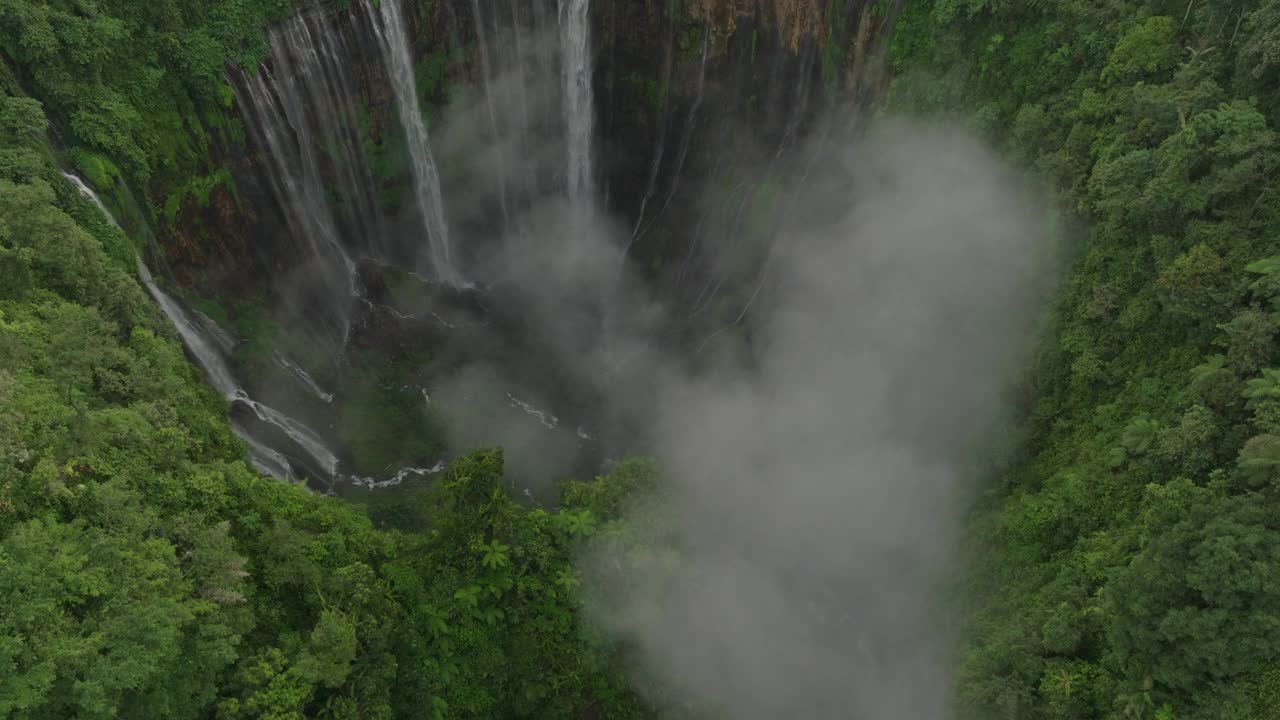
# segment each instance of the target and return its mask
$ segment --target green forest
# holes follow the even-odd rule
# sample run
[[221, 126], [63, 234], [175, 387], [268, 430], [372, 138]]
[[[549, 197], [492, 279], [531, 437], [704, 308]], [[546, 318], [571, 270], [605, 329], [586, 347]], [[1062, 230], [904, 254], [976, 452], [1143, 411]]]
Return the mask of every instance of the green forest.
[[960, 660], [956, 697], [961, 718], [1264, 718], [1280, 716], [1280, 585], [1280, 384], [1277, 330], [1280, 326], [1280, 151], [1275, 130], [1280, 114], [1280, 2], [996, 2], [964, 0], [908, 4], [893, 44], [893, 105], [954, 116], [982, 133], [1049, 187], [1081, 225], [1076, 257], [1053, 308], [1049, 331], [1030, 371], [1026, 447], [973, 514], [969, 535], [977, 566], [965, 585], [967, 647]]
[[[563, 483], [555, 510], [538, 509], [510, 495], [502, 449], [480, 449], [453, 461], [434, 482], [385, 502], [337, 500], [259, 475], [227, 422], [226, 402], [209, 388], [134, 275], [135, 257], [151, 239], [117, 228], [58, 174], [71, 167], [97, 187], [138, 191], [139, 205], [115, 208], [131, 228], [166, 224], [166, 210], [230, 181], [211, 148], [245, 144], [224, 68], [262, 60], [266, 27], [292, 11], [291, 0], [0, 0], [0, 701], [0, 718], [273, 718], [601, 718], [704, 717], [628, 674], [632, 649], [587, 622], [579, 551], [588, 540], [621, 543], [648, 562], [621, 510], [630, 494], [662, 488], [657, 465], [644, 457], [623, 460], [605, 475]], [[1280, 120], [1280, 0], [905, 0], [887, 52], [892, 81], [880, 112], [919, 115], [965, 126], [994, 146], [1069, 217], [1074, 251], [1022, 387], [1019, 447], [966, 515], [966, 568], [954, 595], [961, 619], [952, 690], [954, 717], [969, 720], [1259, 720], [1280, 717]]]
[[138, 185], [191, 174], [200, 156], [191, 143], [225, 103], [222, 63], [262, 52], [261, 26], [285, 4], [253, 2], [5, 2], [0, 7], [3, 96], [0, 111], [0, 718], [216, 718], [571, 717], [591, 706], [610, 718], [643, 716], [608, 646], [578, 622], [573, 549], [584, 536], [608, 532], [619, 494], [654, 474], [644, 461], [619, 464], [610, 476], [563, 487], [563, 502], [555, 513], [519, 506], [504, 493], [502, 451], [480, 451], [455, 461], [433, 487], [372, 511], [313, 493], [258, 475], [226, 422], [225, 401], [204, 385], [173, 332], [133, 276], [135, 245], [57, 173], [59, 141], [74, 148], [70, 161], [105, 188], [117, 173]]
[[565, 487], [563, 505], [554, 513], [517, 506], [503, 491], [503, 453], [485, 450], [455, 461], [436, 486], [383, 510], [379, 529], [360, 508], [263, 477], [250, 469], [243, 444], [229, 432], [222, 400], [202, 383], [171, 331], [118, 257], [128, 242], [55, 173], [46, 145], [47, 121], [38, 102], [12, 93], [3, 100], [3, 178], [0, 182], [0, 448], [0, 716], [8, 718], [216, 718], [567, 717], [593, 704], [609, 717], [639, 717], [640, 712], [612, 658], [614, 651], [575, 621], [573, 549], [582, 536], [606, 532], [620, 492], [652, 478], [652, 468], [640, 461], [618, 465], [611, 476]]
[[55, 173], [47, 147], [47, 120], [38, 102], [11, 92], [3, 101], [3, 177], [0, 183], [0, 276], [4, 278], [0, 312], [0, 613], [0, 716], [16, 718], [568, 717], [593, 703], [611, 718], [641, 715], [612, 659], [614, 650], [576, 623], [572, 549], [583, 536], [607, 532], [621, 492], [652, 479], [652, 467], [641, 461], [619, 464], [610, 476], [565, 487], [562, 507], [553, 513], [518, 506], [504, 493], [502, 452], [482, 451], [455, 461], [437, 485], [383, 510], [379, 529], [360, 508], [260, 476], [247, 463], [245, 448], [228, 430], [222, 401], [203, 384], [167, 325], [117, 257], [128, 241]]

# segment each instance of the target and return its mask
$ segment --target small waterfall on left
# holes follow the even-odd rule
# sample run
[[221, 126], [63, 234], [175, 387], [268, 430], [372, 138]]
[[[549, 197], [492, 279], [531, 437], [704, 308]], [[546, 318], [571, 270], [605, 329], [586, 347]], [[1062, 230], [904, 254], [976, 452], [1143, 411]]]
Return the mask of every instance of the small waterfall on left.
[[183, 344], [204, 372], [208, 381], [224, 398], [234, 399], [241, 390], [233, 374], [211, 340], [207, 339], [199, 327], [189, 317], [179, 304], [159, 288], [146, 265], [138, 257], [137, 270], [139, 278], [149, 293], [176, 330]]
[[[174, 299], [158, 286], [149, 270], [140, 257], [136, 260], [138, 277], [157, 305], [173, 326], [186, 350], [201, 369], [210, 385], [229, 402], [242, 404], [251, 410], [260, 422], [273, 427], [291, 440], [326, 476], [322, 480], [332, 482], [338, 479], [338, 459], [316, 432], [281, 412], [254, 400], [241, 387], [220, 351], [230, 337], [208, 317], [197, 313], [195, 319]], [[242, 425], [232, 421], [232, 431], [249, 445], [252, 462], [261, 472], [282, 480], [293, 480], [293, 466], [287, 455], [252, 434]], [[63, 171], [62, 176], [73, 184], [81, 195], [97, 206], [114, 226], [120, 226], [96, 193], [79, 176]], [[206, 329], [211, 324], [214, 330]]]
[[60, 171], [60, 175], [74, 186], [80, 195], [90, 201], [114, 227], [119, 228], [120, 226], [112, 214], [102, 202], [98, 195], [78, 176], [72, 173], [65, 171]]

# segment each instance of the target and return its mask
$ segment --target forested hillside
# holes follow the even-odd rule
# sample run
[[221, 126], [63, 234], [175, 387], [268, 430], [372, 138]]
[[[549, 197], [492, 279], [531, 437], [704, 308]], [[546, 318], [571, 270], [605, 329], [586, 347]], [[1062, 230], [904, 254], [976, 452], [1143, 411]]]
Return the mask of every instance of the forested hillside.
[[[169, 327], [132, 276], [138, 248], [58, 174], [53, 118], [71, 118], [76, 138], [120, 158], [137, 178], [167, 163], [148, 114], [105, 139], [80, 123], [108, 122], [105, 115], [76, 107], [129, 109], [129, 101], [85, 100], [81, 93], [124, 91], [112, 78], [130, 77], [145, 41], [130, 43], [130, 26], [107, 14], [90, 20], [34, 2], [0, 4], [6, 61], [40, 65], [40, 101], [26, 96], [8, 68], [0, 72], [5, 97], [0, 98], [0, 718], [208, 718], [573, 717], [591, 708], [612, 718], [640, 715], [607, 646], [578, 627], [572, 550], [616, 509], [615, 493], [652, 475], [644, 463], [621, 464], [609, 479], [565, 487], [563, 507], [553, 513], [519, 506], [506, 496], [502, 452], [482, 451], [454, 462], [431, 491], [409, 494], [372, 511], [381, 529], [358, 507], [263, 477], [249, 468], [244, 447], [228, 430], [225, 401], [204, 385]], [[89, 53], [72, 69], [67, 46]], [[65, 35], [84, 22], [88, 39]], [[226, 47], [214, 45], [215, 67]]]
[[[648, 601], [637, 569], [681, 567], [677, 530], [630, 525], [627, 500], [662, 487], [655, 462], [626, 459], [593, 481], [561, 483], [547, 509], [519, 494], [501, 449], [466, 452], [428, 483], [341, 500], [259, 475], [227, 420], [228, 401], [204, 383], [172, 328], [135, 278], [138, 259], [182, 255], [196, 274], [199, 259], [248, 249], [249, 236], [219, 237], [252, 214], [230, 166], [256, 164], [227, 73], [253, 70], [270, 52], [265, 32], [298, 8], [292, 0], [0, 0], [0, 719], [616, 718], [717, 716], [637, 674], [639, 650], [587, 622], [593, 572], [607, 576], [616, 595]], [[741, 304], [718, 301], [745, 346], [753, 339], [748, 315], [769, 274], [737, 256], [695, 278], [705, 199], [684, 197], [646, 245], [641, 226], [666, 212], [689, 160], [721, 194], [724, 246], [748, 254], [738, 235], [765, 234], [786, 177], [773, 166], [755, 183], [751, 161], [688, 149], [708, 95], [768, 117], [770, 164], [799, 141], [811, 96], [840, 92], [839, 67], [868, 65], [873, 33], [892, 33], [887, 110], [964, 126], [996, 148], [1067, 217], [1073, 257], [1021, 389], [1018, 446], [967, 514], [962, 580], [953, 598], [961, 619], [953, 686], [955, 716], [969, 720], [1263, 720], [1280, 716], [1280, 11], [1280, 0], [915, 0], [857, 3], [645, 3], [618, 11], [619, 0], [584, 16], [609, 25], [608, 89], [645, 110], [596, 109], [610, 132], [648, 135], [604, 164], [640, 197], [632, 239], [655, 272], [668, 260], [699, 293], [688, 318], [710, 305], [728, 277], [761, 278]], [[356, 379], [365, 390], [343, 428], [362, 468], [390, 468], [426, 413], [393, 352], [377, 346]], [[430, 115], [454, 78], [489, 73], [478, 27], [503, 29], [504, 9], [460, 33], [459, 12], [481, 4], [419, 1], [420, 32], [451, 36], [418, 60], [417, 91]], [[380, 202], [413, 184], [401, 139], [373, 148]], [[731, 35], [738, 14], [763, 28], [787, 20], [787, 37], [757, 63], [757, 29]], [[61, 174], [73, 170], [102, 192], [121, 229]], [[363, 77], [392, 131], [390, 88]], [[599, 568], [582, 562], [589, 541], [620, 551]], [[488, 90], [453, 93], [487, 109], [495, 136], [499, 125]], [[706, 133], [751, 135], [732, 116]], [[393, 347], [417, 326], [372, 332]], [[785, 484], [789, 463], [772, 456], [778, 476], [743, 480]], [[666, 48], [646, 53], [647, 32], [664, 32]], [[859, 555], [861, 548], [821, 548], [836, 559]], [[494, 216], [492, 197], [469, 212]], [[747, 457], [744, 440], [718, 438]], [[366, 111], [360, 144], [375, 134]], [[275, 347], [258, 337], [264, 366]], [[206, 224], [210, 206], [227, 222]]]
[[1280, 145], [1280, 2], [1004, 2], [940, 0], [908, 3], [895, 38], [892, 107], [957, 116], [1022, 162], [1030, 178], [1047, 183], [1080, 225], [1077, 257], [1058, 301], [1028, 389], [1029, 439], [1020, 457], [974, 515], [970, 537], [979, 570], [965, 584], [970, 613], [957, 691], [963, 718], [1267, 718], [1280, 716], [1280, 355], [1276, 336], [1280, 321]]
[[[57, 144], [73, 150], [69, 159], [97, 188], [114, 189], [118, 181], [127, 179], [137, 188], [160, 191], [163, 183], [179, 202], [190, 186], [217, 184], [217, 168], [208, 156], [210, 139], [226, 140], [244, 133], [224, 115], [233, 98], [224, 76], [228, 64], [252, 64], [267, 52], [264, 34], [268, 22], [284, 16], [292, 7], [290, 0], [222, 0], [206, 3], [167, 0], [139, 3], [116, 0], [88, 3], [6, 0], [0, 4], [0, 45], [19, 92], [38, 99], [57, 122]], [[165, 194], [157, 191], [159, 207], [163, 207]]]
[[611, 718], [640, 714], [605, 646], [578, 630], [572, 548], [616, 508], [616, 493], [651, 476], [645, 464], [620, 464], [610, 479], [566, 487], [564, 506], [554, 513], [519, 507], [505, 495], [501, 452], [481, 452], [454, 462], [436, 488], [378, 508], [381, 531], [356, 507], [257, 475], [226, 424], [223, 402], [206, 387], [137, 283], [125, 271], [128, 242], [53, 169], [45, 143], [46, 120], [38, 102], [10, 95], [0, 102], [0, 502], [0, 714], [13, 718], [571, 717], [593, 706]]

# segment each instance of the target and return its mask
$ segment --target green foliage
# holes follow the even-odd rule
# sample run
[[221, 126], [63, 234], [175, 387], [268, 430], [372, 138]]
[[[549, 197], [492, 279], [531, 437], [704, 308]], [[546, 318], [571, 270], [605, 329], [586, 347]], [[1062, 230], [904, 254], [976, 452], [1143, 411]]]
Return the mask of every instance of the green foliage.
[[1268, 300], [1275, 310], [1277, 304], [1280, 300], [1280, 256], [1272, 256], [1250, 264], [1245, 268], [1249, 273], [1258, 276], [1248, 287], [1258, 298]]
[[97, 189], [113, 190], [121, 180], [145, 192], [152, 220], [175, 221], [178, 205], [189, 192], [200, 198], [211, 182], [226, 183], [209, 150], [210, 142], [233, 148], [244, 141], [220, 119], [232, 95], [224, 76], [229, 62], [253, 66], [267, 54], [263, 28], [292, 9], [293, 0], [158, 0], [141, 3], [125, 0], [0, 0], [0, 46], [20, 86], [40, 100], [59, 129], [73, 164]]
[[1280, 552], [1280, 398], [1276, 345], [1280, 290], [1274, 240], [1280, 233], [1280, 203], [1273, 188], [1280, 166], [1275, 129], [1280, 113], [1276, 36], [1280, 5], [1270, 0], [1209, 4], [1142, 1], [999, 3], [934, 0], [905, 7], [891, 54], [896, 74], [890, 103], [900, 109], [966, 115], [1031, 175], [1048, 179], [1084, 230], [1051, 320], [1052, 334], [1036, 359], [1026, 458], [1004, 478], [972, 521], [981, 562], [969, 587], [967, 641], [956, 692], [961, 718], [1270, 718], [1276, 647], [1280, 647], [1280, 600], [1273, 575]]
[[1280, 433], [1280, 369], [1269, 368], [1263, 371], [1262, 377], [1248, 380], [1244, 396], [1248, 399], [1246, 406], [1253, 411], [1253, 422], [1256, 427], [1269, 433]]
[[1121, 437], [1120, 444], [1112, 454], [1111, 462], [1112, 466], [1120, 466], [1128, 457], [1139, 457], [1151, 450], [1159, 432], [1159, 424], [1149, 418], [1138, 418], [1125, 427]]
[[195, 200], [197, 207], [209, 207], [211, 192], [219, 186], [226, 187], [234, 196], [236, 193], [234, 181], [229, 170], [223, 167], [206, 176], [193, 177], [186, 186], [179, 189], [169, 195], [164, 207], [164, 217], [171, 226], [176, 224], [178, 214], [187, 198], [191, 197]]
[[1133, 83], [1141, 80], [1150, 81], [1166, 80], [1178, 63], [1182, 51], [1177, 42], [1177, 29], [1173, 18], [1158, 16], [1149, 18], [1132, 28], [1119, 39], [1101, 71], [1101, 79], [1104, 84]]
[[428, 415], [426, 405], [416, 393], [406, 393], [399, 390], [414, 382], [414, 368], [421, 366], [416, 357], [387, 358], [375, 352], [357, 353], [338, 386], [343, 395], [338, 426], [351, 451], [356, 472], [374, 474], [396, 464], [428, 464], [443, 451], [443, 431], [436, 420]]
[[1229, 322], [1218, 327], [1224, 333], [1220, 345], [1225, 347], [1228, 361], [1238, 372], [1244, 375], [1251, 374], [1270, 362], [1274, 356], [1274, 337], [1279, 328], [1275, 317], [1256, 308], [1249, 308], [1240, 312]]
[[[438, 486], [401, 495], [414, 532], [378, 528], [355, 506], [261, 477], [249, 468], [243, 445], [228, 430], [225, 401], [204, 385], [162, 317], [130, 274], [132, 250], [126, 238], [59, 176], [45, 145], [42, 105], [12, 96], [0, 104], [0, 530], [0, 716], [22, 720], [65, 718], [204, 718], [579, 717], [592, 709], [609, 717], [642, 717], [645, 709], [621, 680], [615, 649], [587, 633], [579, 616], [572, 557], [595, 526], [590, 502], [617, 501], [652, 469], [632, 462], [556, 512], [529, 509], [508, 498], [501, 452], [484, 451], [456, 460]], [[56, 52], [107, 63], [110, 47], [67, 48], [62, 32], [94, 17], [114, 42], [124, 42], [126, 26], [96, 15], [97, 3], [81, 3], [85, 13], [69, 20], [50, 6], [3, 1], [0, 21], [23, 21], [22, 47], [44, 59]], [[272, 330], [252, 305], [235, 313], [243, 325]], [[81, 154], [111, 176], [115, 173], [96, 154]], [[160, 3], [137, 11], [161, 13], [170, 4]]]
[[1280, 482], [1280, 436], [1265, 434], [1251, 438], [1241, 449], [1238, 464], [1242, 478], [1250, 485], [1255, 487]]
[[1243, 43], [1240, 52], [1240, 63], [1250, 79], [1256, 81], [1274, 80], [1280, 67], [1280, 3], [1275, 0], [1264, 0], [1257, 9], [1249, 13], [1244, 30]]

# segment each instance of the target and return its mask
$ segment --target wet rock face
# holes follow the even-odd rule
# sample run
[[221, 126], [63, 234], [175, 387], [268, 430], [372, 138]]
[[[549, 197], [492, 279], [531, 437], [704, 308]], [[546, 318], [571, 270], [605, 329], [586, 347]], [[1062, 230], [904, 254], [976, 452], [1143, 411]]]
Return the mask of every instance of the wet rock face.
[[[286, 215], [272, 188], [264, 150], [246, 133], [246, 108], [238, 101], [229, 108], [229, 120], [236, 130], [209, 134], [207, 166], [218, 170], [221, 179], [203, 196], [188, 192], [171, 216], [161, 223], [158, 234], [170, 269], [178, 283], [205, 295], [226, 298], [249, 296], [270, 285], [266, 279], [288, 272], [307, 251], [289, 231]], [[361, 14], [350, 9], [325, 13], [324, 26], [339, 35], [338, 44], [345, 48], [354, 106], [360, 108], [361, 133], [367, 149], [381, 147], [396, 129], [394, 91], [375, 39]], [[444, 3], [435, 3], [429, 16], [412, 15], [408, 18], [423, 47], [447, 42], [448, 15]], [[376, 179], [380, 191], [411, 182], [407, 175], [390, 173]], [[463, 82], [464, 66], [448, 68], [449, 82]], [[325, 182], [335, 182], [336, 167], [324, 166]], [[164, 198], [170, 188], [150, 188], [154, 197]], [[234, 84], [240, 71], [232, 68], [227, 75]], [[272, 68], [269, 58], [262, 68]]]
[[244, 167], [250, 157], [246, 156], [232, 163], [232, 176], [236, 181], [236, 194], [223, 185], [213, 188], [205, 205], [189, 194], [183, 202], [176, 216], [176, 221], [164, 243], [168, 264], [177, 282], [205, 294], [224, 292], [238, 295], [249, 290], [243, 283], [266, 276], [270, 268], [270, 259], [261, 250], [261, 238], [276, 236], [284, 231], [282, 224], [271, 211], [271, 200], [253, 167]]
[[[818, 112], [834, 103], [868, 102], [883, 85], [880, 37], [892, 29], [893, 2], [886, 17], [869, 0], [849, 0], [833, 5], [815, 0], [701, 0], [675, 4], [662, 0], [593, 0], [591, 8], [598, 194], [610, 213], [636, 229], [633, 252], [644, 266], [662, 268], [684, 255], [691, 241], [681, 229], [697, 225], [709, 194], [732, 179], [737, 168], [775, 164], [812, 132]], [[246, 134], [244, 111], [237, 102], [230, 110], [240, 131], [210, 134], [208, 166], [225, 172], [228, 179], [203, 194], [188, 193], [159, 237], [177, 282], [208, 296], [241, 297], [271, 285], [265, 280], [297, 267], [308, 250], [289, 232], [285, 215], [270, 187], [261, 150]], [[555, 28], [557, 1], [442, 0], [430, 3], [405, 2], [419, 73], [419, 86], [428, 114], [433, 116], [458, 97], [478, 93], [484, 76], [481, 33], [489, 35], [491, 65], [512, 39], [503, 30], [518, 26], [530, 34]], [[376, 195], [391, 217], [412, 181], [407, 169], [396, 164], [395, 134], [400, 133], [393, 88], [373, 35], [360, 12], [331, 10], [326, 21], [350, 53], [348, 68], [367, 150], [374, 158]], [[455, 189], [484, 210], [470, 216], [456, 207], [450, 212], [461, 233], [471, 236], [492, 232], [498, 199], [476, 197], [485, 191], [472, 183]], [[545, 127], [534, 127], [529, 143], [542, 143]]]
[[784, 178], [809, 162], [804, 151], [806, 138], [848, 128], [819, 127], [818, 119], [856, 118], [860, 109], [876, 102], [885, 77], [882, 39], [890, 31], [897, 6], [854, 0], [832, 4], [803, 0], [701, 0], [673, 10], [672, 3], [596, 0], [597, 52], [595, 74], [603, 195], [612, 216], [629, 219], [635, 230], [629, 255], [651, 280], [662, 284], [666, 296], [681, 297], [686, 285], [700, 286], [709, 269], [700, 266], [698, 257], [710, 237], [728, 241], [744, 232], [739, 225], [752, 204], [740, 196], [757, 194], [759, 177]]
[[604, 155], [612, 208], [627, 216], [636, 217], [645, 193], [663, 195], [663, 186], [694, 183], [687, 194], [696, 195], [697, 182], [711, 175], [720, 155], [727, 152], [736, 155], [739, 162], [761, 157], [791, 134], [797, 134], [819, 106], [821, 76], [817, 43], [809, 36], [791, 45], [791, 38], [775, 32], [770, 19], [759, 13], [707, 19], [693, 15], [673, 14], [630, 3], [610, 2], [605, 11], [607, 27], [597, 66]]

